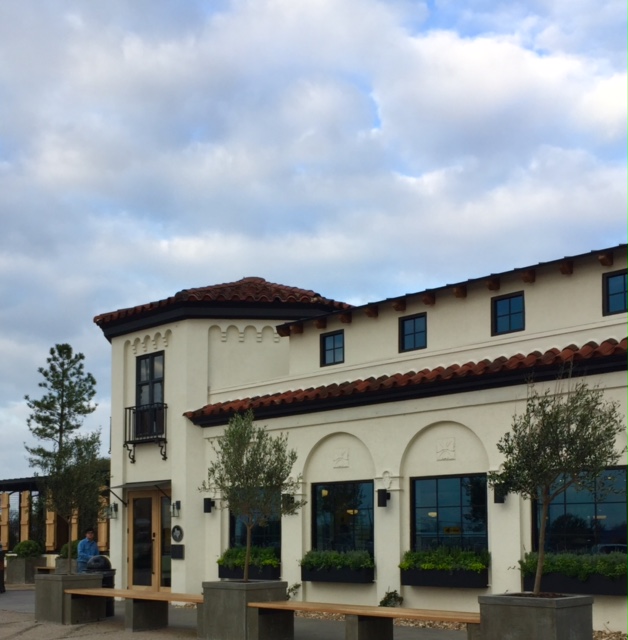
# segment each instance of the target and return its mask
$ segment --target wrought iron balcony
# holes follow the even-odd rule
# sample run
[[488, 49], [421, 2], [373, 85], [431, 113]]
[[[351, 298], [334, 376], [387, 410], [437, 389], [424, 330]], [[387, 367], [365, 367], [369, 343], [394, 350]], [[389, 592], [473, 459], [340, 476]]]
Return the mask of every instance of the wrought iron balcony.
[[135, 445], [146, 443], [155, 443], [159, 446], [162, 459], [166, 460], [167, 430], [167, 406], [164, 402], [125, 408], [125, 440], [124, 445], [128, 452], [130, 462], [135, 463]]

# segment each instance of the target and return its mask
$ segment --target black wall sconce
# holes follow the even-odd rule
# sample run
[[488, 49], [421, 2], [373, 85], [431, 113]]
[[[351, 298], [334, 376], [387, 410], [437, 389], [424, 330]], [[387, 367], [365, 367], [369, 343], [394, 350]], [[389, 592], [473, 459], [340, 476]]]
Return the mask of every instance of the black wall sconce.
[[180, 516], [181, 505], [181, 501], [177, 500], [178, 501], [173, 501], [171, 504], [171, 515], [176, 518]]
[[209, 498], [204, 498], [203, 501], [203, 509], [204, 513], [210, 513], [212, 512], [212, 508], [215, 507], [215, 502], [213, 499]]
[[390, 492], [385, 489], [377, 489], [377, 507], [386, 507], [389, 499], [390, 501], [391, 496]]
[[501, 504], [505, 503], [505, 500], [508, 493], [508, 490], [505, 485], [500, 484], [496, 484], [494, 487], [494, 503]]

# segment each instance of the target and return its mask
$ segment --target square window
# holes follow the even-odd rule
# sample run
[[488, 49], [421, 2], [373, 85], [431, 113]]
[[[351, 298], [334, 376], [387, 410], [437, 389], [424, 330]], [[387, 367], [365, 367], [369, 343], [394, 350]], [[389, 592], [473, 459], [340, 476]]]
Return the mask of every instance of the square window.
[[609, 315], [627, 312], [627, 271], [605, 274], [603, 278], [603, 315]]
[[487, 483], [485, 475], [470, 475], [466, 476], [444, 476], [433, 478], [412, 478], [411, 483], [412, 496], [411, 501], [412, 535], [412, 550], [419, 550], [446, 546], [450, 546], [479, 551], [488, 548], [487, 501]]
[[321, 366], [325, 366], [337, 364], [344, 362], [344, 331], [339, 331], [334, 333], [326, 334], [321, 336], [321, 352], [320, 356]]
[[492, 335], [497, 335], [524, 330], [525, 324], [524, 295], [522, 291], [519, 293], [492, 299]]
[[421, 314], [414, 316], [400, 318], [399, 323], [399, 351], [402, 352], [416, 350], [426, 348], [427, 344], [427, 321], [426, 314]]
[[365, 550], [372, 554], [374, 550], [374, 487], [372, 481], [317, 483], [312, 485], [312, 550], [333, 550], [343, 552], [359, 550]]

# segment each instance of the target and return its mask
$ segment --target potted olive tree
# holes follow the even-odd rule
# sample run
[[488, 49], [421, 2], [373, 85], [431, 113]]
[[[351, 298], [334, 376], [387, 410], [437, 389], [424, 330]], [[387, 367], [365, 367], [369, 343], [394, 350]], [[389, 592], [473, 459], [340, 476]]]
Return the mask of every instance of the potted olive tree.
[[616, 442], [624, 427], [617, 403], [606, 401], [602, 390], [597, 387], [592, 388], [580, 381], [564, 391], [559, 388], [541, 393], [531, 386], [524, 413], [513, 417], [512, 430], [504, 435], [497, 444], [498, 451], [504, 456], [501, 471], [489, 473], [489, 484], [538, 502], [541, 511], [535, 579], [532, 592], [512, 595], [480, 596], [482, 640], [498, 640], [504, 637], [525, 640], [541, 636], [546, 640], [568, 637], [572, 640], [590, 640], [592, 636], [592, 596], [566, 596], [542, 593], [541, 586], [545, 557], [546, 528], [550, 504], [570, 487], [605, 491], [601, 473], [606, 467], [617, 464], [625, 450], [619, 449]]
[[290, 475], [297, 458], [296, 450], [288, 450], [286, 434], [271, 436], [264, 427], [255, 427], [253, 413], [249, 411], [243, 414], [236, 414], [230, 419], [223, 435], [210, 441], [216, 458], [208, 466], [207, 478], [199, 490], [212, 492], [222, 509], [229, 509], [232, 515], [240, 519], [246, 528], [246, 543], [241, 580], [234, 580], [203, 583], [204, 595], [204, 624], [209, 636], [216, 640], [245, 640], [248, 634], [249, 618], [255, 612], [247, 611], [247, 602], [258, 601], [286, 600], [287, 583], [283, 581], [250, 581], [249, 569], [251, 564], [252, 530], [256, 526], [264, 526], [273, 517], [293, 514], [306, 503], [294, 497], [301, 483], [301, 476], [293, 479]]

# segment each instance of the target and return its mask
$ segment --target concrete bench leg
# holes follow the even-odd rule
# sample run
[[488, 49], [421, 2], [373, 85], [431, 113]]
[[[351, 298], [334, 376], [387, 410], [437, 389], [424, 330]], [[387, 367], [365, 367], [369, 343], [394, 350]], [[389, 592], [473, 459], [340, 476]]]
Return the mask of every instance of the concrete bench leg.
[[467, 640], [481, 640], [481, 631], [480, 624], [467, 623]]
[[345, 640], [393, 640], [393, 620], [390, 618], [380, 618], [365, 616], [345, 615]]
[[253, 617], [249, 619], [249, 634], [247, 640], [294, 640], [294, 612], [265, 609], [256, 609]]
[[125, 599], [125, 630], [140, 631], [162, 628], [168, 626], [168, 602], [141, 600]]

